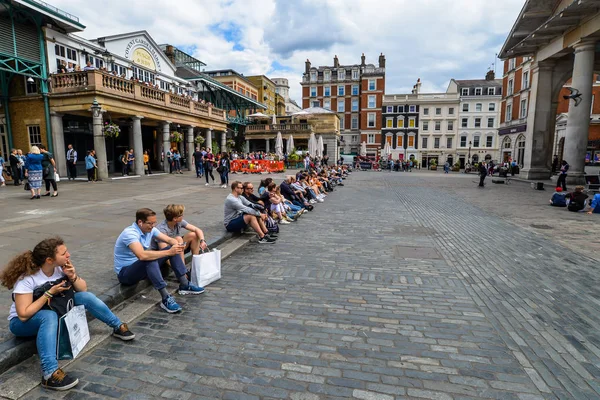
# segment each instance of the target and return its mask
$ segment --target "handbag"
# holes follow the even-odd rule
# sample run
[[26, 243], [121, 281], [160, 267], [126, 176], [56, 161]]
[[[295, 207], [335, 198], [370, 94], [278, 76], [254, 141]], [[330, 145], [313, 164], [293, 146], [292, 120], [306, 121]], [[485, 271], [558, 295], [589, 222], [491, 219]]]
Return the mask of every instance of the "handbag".
[[90, 339], [89, 328], [87, 322], [85, 308], [82, 304], [72, 308], [70, 311], [60, 318], [57, 336], [57, 359], [60, 360], [74, 359], [83, 349]]
[[222, 173], [224, 171], [224, 167], [222, 166], [218, 166], [216, 170], [218, 173]]
[[[72, 284], [70, 289], [55, 295], [50, 299], [47, 300], [42, 309], [50, 310], [54, 311], [61, 317], [69, 312], [73, 308], [75, 291], [74, 291]], [[49, 290], [54, 286], [65, 280], [69, 281], [64, 277], [54, 281], [50, 281], [34, 289], [33, 296], [33, 300], [35, 301], [45, 294], [45, 292]]]
[[31, 190], [29, 182], [27, 182], [29, 181], [25, 182], [24, 186], [24, 190], [27, 191]]
[[217, 249], [213, 249], [212, 251], [208, 250], [198, 255], [193, 255], [191, 274], [191, 284], [202, 287], [206, 286], [215, 281], [219, 280], [221, 277], [221, 250]]

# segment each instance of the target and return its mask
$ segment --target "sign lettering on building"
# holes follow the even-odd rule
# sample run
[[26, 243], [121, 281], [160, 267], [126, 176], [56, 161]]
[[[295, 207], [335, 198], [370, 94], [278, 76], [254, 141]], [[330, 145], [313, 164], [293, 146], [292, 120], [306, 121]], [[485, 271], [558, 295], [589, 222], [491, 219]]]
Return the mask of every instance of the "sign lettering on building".
[[127, 45], [124, 54], [126, 58], [130, 59], [135, 63], [143, 67], [158, 71], [161, 71], [160, 57], [156, 50], [148, 41], [143, 38], [133, 38]]

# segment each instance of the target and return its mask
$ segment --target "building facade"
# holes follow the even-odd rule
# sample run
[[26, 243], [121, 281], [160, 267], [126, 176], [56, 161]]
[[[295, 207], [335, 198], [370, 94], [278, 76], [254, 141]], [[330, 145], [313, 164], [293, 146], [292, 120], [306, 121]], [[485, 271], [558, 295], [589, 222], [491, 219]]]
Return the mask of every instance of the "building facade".
[[420, 108], [416, 94], [409, 95], [386, 95], [383, 100], [382, 115], [382, 146], [388, 143], [391, 149], [391, 158], [403, 160], [417, 160], [418, 145], [419, 137]]
[[260, 101], [258, 87], [248, 79], [248, 78], [232, 69], [227, 69], [223, 70], [202, 71], [204, 74], [219, 82], [252, 99]]
[[270, 115], [277, 115], [276, 108], [276, 100], [275, 96], [276, 94], [275, 90], [276, 86], [274, 82], [266, 76], [262, 75], [256, 76], [247, 76], [246, 78], [257, 88], [258, 92], [258, 97], [259, 101], [266, 105], [266, 109], [264, 111], [265, 114]]
[[[502, 160], [499, 153], [498, 129], [500, 116], [500, 105], [502, 98], [502, 80], [496, 80], [493, 71], [489, 71], [484, 80], [452, 80], [449, 89], [458, 92], [460, 101], [458, 111], [458, 136], [455, 144], [458, 157], [457, 161], [464, 167], [466, 160], [472, 164], [481, 161], [488, 162], [492, 161], [496, 163]], [[466, 158], [464, 153], [467, 148]]]
[[381, 122], [383, 98], [385, 91], [385, 56], [381, 54], [378, 61], [378, 66], [371, 64], [366, 64], [366, 58], [363, 53], [361, 57], [361, 63], [352, 65], [341, 65], [337, 56], [334, 57], [332, 66], [326, 66], [312, 67], [310, 61], [306, 60], [302, 83], [302, 98], [303, 108], [312, 107], [321, 107], [337, 113], [340, 119], [341, 139], [342, 149], [350, 148], [351, 154], [358, 154], [360, 143], [365, 142], [367, 147], [367, 153], [372, 156], [376, 155], [381, 146]]
[[[284, 78], [272, 78], [272, 81], [276, 84], [275, 91], [276, 93], [281, 95], [284, 99], [285, 103], [285, 114], [289, 115], [298, 112], [302, 109], [295, 101], [290, 98], [289, 91], [290, 88], [288, 79]], [[279, 113], [278, 113], [278, 115], [284, 115]]]

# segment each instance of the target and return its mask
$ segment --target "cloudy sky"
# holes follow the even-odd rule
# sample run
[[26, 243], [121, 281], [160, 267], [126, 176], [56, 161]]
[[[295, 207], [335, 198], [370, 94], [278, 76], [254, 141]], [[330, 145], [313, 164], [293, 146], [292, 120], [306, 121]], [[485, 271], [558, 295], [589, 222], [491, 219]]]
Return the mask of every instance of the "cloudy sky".
[[[482, 79], [495, 59], [525, 0], [293, 0], [127, 0], [86, 1], [82, 0], [50, 0], [51, 4], [78, 16], [87, 29], [80, 36], [92, 38], [138, 30], [147, 30], [157, 43], [170, 43], [187, 51], [208, 65], [207, 69], [231, 68], [246, 75], [262, 74], [272, 77], [289, 78], [291, 97], [299, 101], [301, 97], [300, 82], [306, 58], [311, 60], [313, 66], [333, 65], [333, 56], [338, 55], [341, 64], [359, 64], [361, 53], [365, 53], [368, 63], [377, 63], [378, 54], [384, 53], [387, 59], [386, 93], [409, 93], [417, 78], [421, 78], [423, 91], [444, 91], [450, 79]], [[498, 61], [496, 71], [502, 71]]]

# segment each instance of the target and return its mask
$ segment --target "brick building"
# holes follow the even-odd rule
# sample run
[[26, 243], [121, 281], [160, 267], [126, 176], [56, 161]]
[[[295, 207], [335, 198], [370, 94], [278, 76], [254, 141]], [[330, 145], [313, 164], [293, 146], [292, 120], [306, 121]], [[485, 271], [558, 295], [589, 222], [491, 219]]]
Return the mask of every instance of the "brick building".
[[306, 60], [302, 83], [302, 108], [321, 107], [336, 112], [340, 118], [341, 142], [351, 153], [355, 154], [359, 153], [360, 143], [366, 142], [368, 154], [375, 155], [382, 146], [384, 142], [381, 136], [382, 109], [383, 97], [385, 93], [385, 56], [381, 53], [378, 60], [378, 66], [371, 64], [366, 64], [366, 58], [363, 53], [360, 64], [346, 65], [341, 65], [337, 56], [334, 57], [332, 66], [326, 66], [312, 67], [310, 61]]

